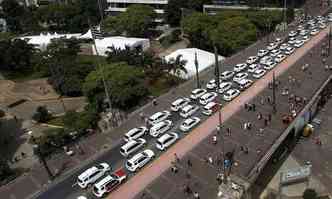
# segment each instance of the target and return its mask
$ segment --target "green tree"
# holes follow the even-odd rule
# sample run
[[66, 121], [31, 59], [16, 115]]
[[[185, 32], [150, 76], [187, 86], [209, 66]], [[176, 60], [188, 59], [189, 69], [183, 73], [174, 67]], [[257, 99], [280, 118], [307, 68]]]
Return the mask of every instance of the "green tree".
[[211, 48], [211, 44], [209, 42], [209, 31], [215, 28], [215, 27], [217, 23], [212, 17], [206, 14], [196, 12], [185, 18], [182, 23], [183, 23], [184, 33], [187, 35], [193, 46], [203, 49], [207, 49]]
[[[147, 95], [148, 91], [144, 84], [144, 80], [145, 76], [141, 69], [129, 65], [123, 62], [120, 62], [102, 66], [102, 72], [105, 78], [110, 90], [111, 96], [110, 96], [112, 104], [114, 107], [126, 110], [138, 104], [141, 99]], [[90, 73], [86, 78], [83, 86], [83, 90], [85, 94], [88, 98], [90, 102], [94, 102], [98, 96], [104, 93], [104, 90], [102, 80], [102, 75], [100, 74], [100, 70], [95, 70]]]
[[82, 95], [82, 86], [85, 78], [94, 68], [94, 63], [84, 62], [80, 62], [78, 55], [78, 53], [80, 50], [79, 45], [79, 41], [75, 39], [70, 39], [68, 40], [58, 40], [50, 44], [47, 49], [46, 54], [42, 60], [47, 63], [43, 66], [48, 68], [51, 75], [48, 80], [52, 85], [56, 91], [63, 95], [70, 96], [78, 96]]
[[34, 114], [32, 118], [36, 121], [39, 122], [45, 122], [49, 120], [50, 118], [51, 120], [51, 115], [45, 106], [38, 106], [35, 113]]
[[167, 23], [174, 27], [179, 26], [181, 22], [182, 13], [181, 9], [183, 9], [183, 12], [188, 9], [189, 10], [200, 12], [204, 11], [203, 10], [203, 5], [206, 4], [210, 4], [213, 2], [210, 0], [169, 0], [165, 10], [165, 16]]
[[24, 13], [24, 7], [20, 5], [19, 4], [17, 1], [9, 0], [4, 0], [0, 5], [2, 8], [3, 17], [4, 17], [7, 23], [7, 25], [10, 31], [15, 32], [21, 32], [22, 30], [22, 25], [20, 20], [21, 20]]
[[256, 40], [256, 29], [255, 25], [250, 22], [248, 18], [242, 17], [235, 17], [222, 21], [211, 33], [211, 38], [214, 43], [216, 43], [220, 51], [223, 54], [227, 56], [244, 47], [252, 43]]
[[317, 192], [313, 189], [307, 188], [309, 189], [306, 189], [303, 193], [303, 199], [317, 199], [318, 197]]
[[143, 5], [132, 5], [127, 8], [126, 12], [121, 13], [117, 16], [111, 16], [105, 19], [103, 26], [106, 31], [117, 34], [125, 34], [132, 37], [142, 37], [147, 36], [149, 31], [154, 25], [154, 21], [156, 14], [153, 8], [149, 6]]

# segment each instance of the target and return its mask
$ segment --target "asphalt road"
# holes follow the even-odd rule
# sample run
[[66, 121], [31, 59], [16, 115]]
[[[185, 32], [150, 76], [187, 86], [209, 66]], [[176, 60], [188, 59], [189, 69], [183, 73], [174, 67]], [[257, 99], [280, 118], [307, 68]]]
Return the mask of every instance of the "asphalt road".
[[[92, 193], [90, 188], [83, 190], [76, 184], [76, 177], [86, 169], [97, 163], [106, 162], [110, 164], [115, 170], [119, 168], [123, 167], [125, 160], [119, 152], [120, 147], [125, 143], [121, 142], [116, 145], [110, 150], [101, 156], [95, 161], [84, 168], [75, 172], [69, 177], [62, 182], [53, 186], [45, 192], [35, 198], [42, 199], [74, 199], [78, 196], [83, 195], [87, 196], [89, 198], [96, 198]], [[260, 42], [259, 44], [252, 47], [249, 52], [245, 52], [243, 56], [235, 57], [227, 60], [223, 67], [222, 71], [229, 70], [233, 70], [233, 65], [239, 63], [245, 62], [247, 55], [256, 55], [258, 49], [265, 48], [263, 42]], [[171, 131], [179, 133], [180, 139], [186, 135], [179, 130], [179, 126], [184, 119], [180, 117], [177, 113], [172, 113], [172, 116], [170, 118], [173, 122], [174, 126]], [[157, 157], [162, 154], [154, 147], [156, 139], [151, 137], [147, 135], [143, 138], [147, 140], [148, 144], [147, 148], [151, 149], [155, 152]], [[213, 78], [213, 69], [210, 69], [208, 73], [204, 73], [201, 78], [205, 83]], [[198, 116], [201, 120], [203, 122], [208, 117], [201, 114], [202, 105], [199, 110], [192, 116]], [[188, 84], [188, 91], [192, 90], [196, 86], [195, 82], [194, 84]], [[248, 79], [255, 80], [250, 73]], [[221, 100], [222, 105], [226, 103], [225, 101]], [[128, 174], [129, 177], [134, 174]], [[169, 101], [168, 108], [171, 103]], [[197, 101], [193, 103], [198, 104]], [[163, 111], [159, 109], [156, 111]], [[188, 96], [191, 93], [187, 93]], [[206, 85], [201, 85], [204, 87]], [[233, 86], [235, 85], [233, 82]]]

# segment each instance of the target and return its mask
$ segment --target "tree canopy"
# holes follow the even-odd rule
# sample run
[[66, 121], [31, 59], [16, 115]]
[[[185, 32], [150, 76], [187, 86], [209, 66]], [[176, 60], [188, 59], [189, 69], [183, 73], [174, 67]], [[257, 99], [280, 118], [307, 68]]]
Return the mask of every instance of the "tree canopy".
[[133, 5], [128, 7], [126, 11], [116, 16], [110, 16], [105, 19], [103, 26], [105, 31], [117, 34], [124, 34], [128, 36], [135, 37], [143, 37], [147, 35], [149, 30], [154, 26], [154, 21], [156, 14], [151, 6], [143, 5]]
[[103, 75], [109, 88], [109, 91], [112, 104], [114, 107], [119, 108], [123, 110], [127, 110], [132, 107], [136, 105], [140, 100], [148, 94], [148, 91], [144, 83], [144, 74], [141, 69], [129, 65], [123, 62], [122, 62], [103, 65], [101, 69], [92, 71], [86, 78], [84, 83], [83, 88], [85, 94], [92, 102], [96, 100], [99, 96], [104, 94], [104, 90], [101, 72]]
[[317, 199], [318, 196], [316, 191], [313, 189], [307, 188], [309, 189], [306, 189], [303, 193], [303, 199]]

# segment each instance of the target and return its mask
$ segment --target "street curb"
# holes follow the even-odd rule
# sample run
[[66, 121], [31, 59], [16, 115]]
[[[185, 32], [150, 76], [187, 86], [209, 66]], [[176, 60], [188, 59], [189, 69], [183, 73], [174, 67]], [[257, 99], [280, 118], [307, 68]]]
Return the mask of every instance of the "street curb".
[[84, 161], [77, 166], [69, 170], [53, 181], [47, 184], [42, 185], [42, 190], [40, 190], [26, 197], [26, 199], [29, 199], [36, 198], [49, 189], [56, 186], [57, 185], [67, 179], [72, 176], [72, 174], [85, 167], [89, 164], [93, 163], [95, 161], [100, 157], [108, 152], [114, 148], [120, 145], [122, 141], [121, 139], [117, 140], [118, 141], [113, 142], [111, 147], [106, 149], [102, 150], [94, 155], [90, 157], [85, 161]]

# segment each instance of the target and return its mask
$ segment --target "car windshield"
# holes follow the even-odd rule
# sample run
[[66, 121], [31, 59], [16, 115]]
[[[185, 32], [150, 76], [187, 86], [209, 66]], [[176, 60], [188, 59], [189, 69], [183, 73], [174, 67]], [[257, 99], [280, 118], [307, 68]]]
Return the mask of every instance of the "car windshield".
[[94, 188], [93, 188], [95, 193], [98, 193], [99, 191], [99, 190], [95, 185]]
[[132, 165], [132, 163], [128, 161], [126, 162], [128, 163], [126, 163], [128, 167], [131, 167]]
[[96, 165], [96, 167], [100, 170], [104, 169], [105, 168], [101, 165]]

